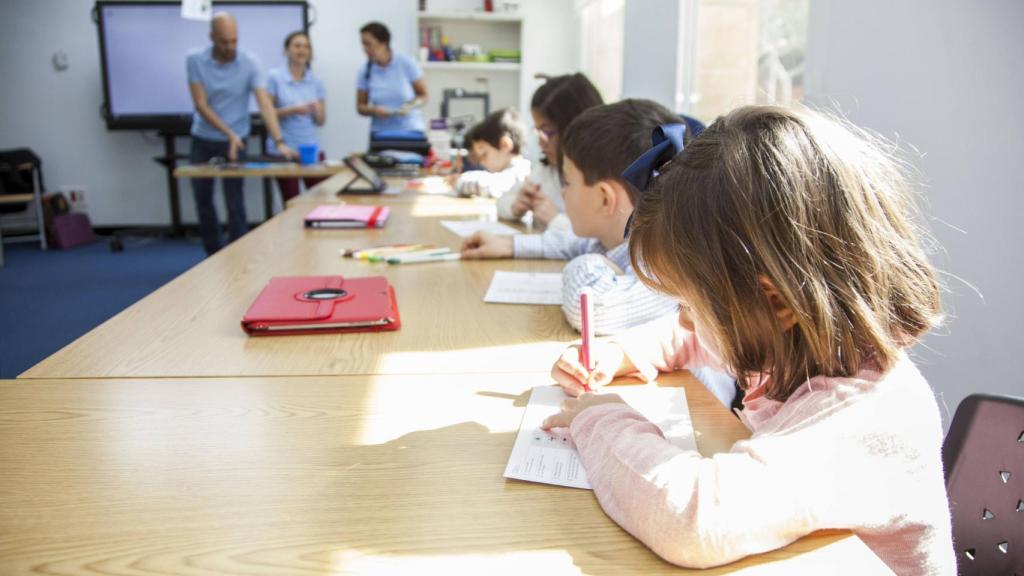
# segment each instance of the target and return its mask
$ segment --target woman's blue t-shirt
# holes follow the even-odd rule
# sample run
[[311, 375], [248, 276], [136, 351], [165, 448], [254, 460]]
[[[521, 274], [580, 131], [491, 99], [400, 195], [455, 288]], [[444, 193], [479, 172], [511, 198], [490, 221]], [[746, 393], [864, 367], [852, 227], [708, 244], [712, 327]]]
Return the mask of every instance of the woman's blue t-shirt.
[[[357, 90], [367, 91], [369, 104], [392, 110], [397, 109], [416, 97], [412, 83], [422, 77], [423, 72], [414, 60], [403, 54], [392, 52], [392, 60], [386, 67], [382, 67], [375, 62], [369, 65], [369, 74], [367, 79], [367, 65], [360, 66], [357, 79]], [[396, 115], [384, 118], [373, 117], [371, 123], [371, 132], [386, 130], [425, 130], [424, 124], [420, 110], [414, 107], [407, 115]]]
[[[323, 82], [312, 71], [307, 69], [302, 79], [296, 82], [287, 67], [271, 69], [267, 77], [267, 90], [273, 101], [275, 108], [287, 107], [326, 99]], [[288, 146], [296, 150], [299, 145], [319, 143], [317, 127], [311, 114], [295, 114], [279, 119], [282, 136]], [[268, 149], [274, 150], [273, 140], [268, 138]]]

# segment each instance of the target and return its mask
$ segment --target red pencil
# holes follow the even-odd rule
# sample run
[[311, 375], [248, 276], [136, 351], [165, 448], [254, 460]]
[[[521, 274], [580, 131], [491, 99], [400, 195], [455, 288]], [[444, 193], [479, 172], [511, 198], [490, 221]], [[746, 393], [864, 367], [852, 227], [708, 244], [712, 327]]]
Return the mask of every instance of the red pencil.
[[[594, 330], [591, 319], [593, 313], [592, 302], [590, 297], [589, 290], [584, 289], [580, 295], [582, 344], [581, 347], [581, 362], [588, 372], [592, 371], [594, 367], [592, 363], [591, 349], [594, 336]], [[584, 392], [592, 392], [588, 384], [584, 383]]]

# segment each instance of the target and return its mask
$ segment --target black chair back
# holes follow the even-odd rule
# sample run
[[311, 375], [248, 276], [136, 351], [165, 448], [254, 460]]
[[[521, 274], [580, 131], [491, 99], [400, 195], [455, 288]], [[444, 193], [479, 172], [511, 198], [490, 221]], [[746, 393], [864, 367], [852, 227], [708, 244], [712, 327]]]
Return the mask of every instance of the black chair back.
[[983, 394], [975, 394], [964, 399], [957, 409], [943, 445], [943, 460], [951, 511], [954, 546], [960, 575], [991, 575], [1024, 576], [1024, 398]]
[[[0, 151], [0, 194], [30, 194], [34, 192], [37, 186], [41, 193], [46, 191], [42, 179], [41, 160], [31, 149], [25, 148]], [[20, 212], [26, 209], [30, 202], [26, 201], [22, 203], [6, 203], [0, 202], [0, 213]]]

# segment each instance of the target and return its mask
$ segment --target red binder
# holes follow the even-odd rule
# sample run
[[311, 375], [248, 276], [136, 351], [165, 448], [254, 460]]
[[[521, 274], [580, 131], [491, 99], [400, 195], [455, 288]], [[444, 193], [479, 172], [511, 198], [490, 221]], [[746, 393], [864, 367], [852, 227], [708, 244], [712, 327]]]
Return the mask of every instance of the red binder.
[[304, 217], [305, 226], [313, 228], [379, 228], [384, 226], [389, 216], [390, 211], [389, 207], [379, 206], [341, 205], [320, 205]]
[[240, 323], [246, 333], [254, 336], [395, 330], [400, 329], [400, 320], [394, 291], [384, 277], [345, 278], [341, 276], [273, 277], [253, 303]]

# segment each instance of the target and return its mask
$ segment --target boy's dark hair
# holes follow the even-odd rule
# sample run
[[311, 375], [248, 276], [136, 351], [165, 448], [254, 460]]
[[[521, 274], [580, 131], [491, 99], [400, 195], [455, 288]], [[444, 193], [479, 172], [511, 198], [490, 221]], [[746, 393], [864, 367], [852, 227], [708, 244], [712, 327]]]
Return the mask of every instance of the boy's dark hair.
[[508, 136], [513, 143], [512, 154], [519, 154], [525, 141], [525, 128], [517, 111], [512, 108], [506, 108], [489, 114], [485, 119], [472, 127], [465, 136], [465, 144], [470, 147], [474, 142], [481, 141], [485, 142], [497, 149], [500, 149], [500, 141], [503, 136]]
[[366, 24], [360, 29], [360, 33], [368, 33], [378, 41], [385, 44], [390, 45], [391, 34], [388, 28], [384, 24], [374, 21]]
[[581, 173], [587, 186], [602, 180], [615, 180], [625, 187], [633, 204], [638, 203], [641, 192], [622, 177], [622, 172], [637, 158], [651, 147], [652, 130], [661, 125], [682, 122], [679, 116], [654, 101], [641, 99], [628, 99], [615, 103], [596, 107], [585, 111], [572, 122], [561, 137], [559, 167], [560, 171], [567, 156]]
[[[575, 74], [551, 78], [537, 90], [531, 104], [542, 116], [553, 124], [559, 133], [564, 132], [570, 123], [585, 110], [603, 104], [602, 98], [596, 87], [581, 72]], [[543, 101], [536, 104], [538, 93], [542, 95]]]

